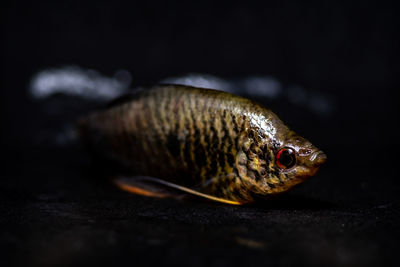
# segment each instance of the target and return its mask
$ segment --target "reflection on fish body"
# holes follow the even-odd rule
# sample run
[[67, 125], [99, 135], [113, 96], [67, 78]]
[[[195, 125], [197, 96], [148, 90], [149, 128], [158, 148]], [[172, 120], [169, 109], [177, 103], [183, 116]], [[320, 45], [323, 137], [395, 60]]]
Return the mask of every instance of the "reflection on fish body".
[[[291, 131], [272, 111], [250, 100], [224, 92], [177, 85], [165, 85], [155, 87], [117, 101], [104, 111], [96, 112], [82, 119], [79, 124], [82, 136], [96, 152], [124, 166], [130, 175], [157, 177], [151, 182], [158, 181], [165, 186], [171, 186], [176, 189], [233, 204], [242, 204], [254, 201], [257, 196], [264, 196], [284, 192], [315, 174], [326, 158], [325, 154], [315, 147], [310, 142]], [[140, 193], [145, 189], [136, 188], [133, 192]], [[125, 183], [119, 186], [124, 189], [128, 188]]]

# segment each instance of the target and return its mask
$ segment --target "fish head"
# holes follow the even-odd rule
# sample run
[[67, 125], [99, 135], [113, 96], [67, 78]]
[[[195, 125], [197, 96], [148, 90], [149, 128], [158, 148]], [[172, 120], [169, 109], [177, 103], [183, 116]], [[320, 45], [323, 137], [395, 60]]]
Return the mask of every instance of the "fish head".
[[247, 178], [242, 180], [249, 181], [251, 191], [257, 194], [266, 195], [280, 193], [286, 191], [299, 184], [316, 174], [320, 167], [327, 159], [326, 155], [309, 141], [288, 128], [275, 114], [268, 110], [261, 116], [253, 116], [252, 133], [250, 137], [252, 144], [248, 150], [248, 145], [242, 149], [247, 156], [241, 156], [244, 158], [238, 162], [245, 166], [243, 172], [239, 167], [239, 176]]
[[270, 171], [266, 180], [272, 193], [279, 193], [285, 191], [315, 175], [319, 169], [325, 162], [327, 158], [326, 154], [306, 139], [298, 135], [292, 131], [288, 130], [285, 134], [278, 136], [274, 143], [269, 156], [270, 160]]
[[284, 192], [301, 183], [317, 173], [320, 167], [327, 159], [326, 154], [313, 145], [307, 140], [284, 127], [286, 134], [281, 133], [274, 138], [252, 138], [253, 143], [249, 146], [246, 142], [244, 147], [238, 156], [238, 173], [244, 183], [249, 190], [257, 195], [270, 195]]

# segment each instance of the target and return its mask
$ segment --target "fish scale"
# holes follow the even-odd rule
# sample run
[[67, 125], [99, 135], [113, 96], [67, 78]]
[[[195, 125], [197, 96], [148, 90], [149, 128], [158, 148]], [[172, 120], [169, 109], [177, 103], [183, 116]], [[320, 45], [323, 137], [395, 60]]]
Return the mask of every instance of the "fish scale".
[[[291, 131], [272, 111], [250, 100], [221, 91], [176, 85], [161, 85], [130, 95], [116, 101], [104, 110], [95, 112], [80, 120], [79, 125], [81, 136], [92, 149], [96, 153], [123, 166], [128, 175], [134, 177], [138, 175], [156, 177], [151, 180], [196, 194], [239, 204], [252, 202], [256, 196], [266, 196], [282, 192], [300, 183], [314, 174], [327, 157], [308, 141]], [[286, 161], [295, 160], [295, 164], [286, 169], [283, 164], [277, 165], [277, 152], [285, 150]], [[139, 190], [130, 190], [143, 192], [143, 188]]]

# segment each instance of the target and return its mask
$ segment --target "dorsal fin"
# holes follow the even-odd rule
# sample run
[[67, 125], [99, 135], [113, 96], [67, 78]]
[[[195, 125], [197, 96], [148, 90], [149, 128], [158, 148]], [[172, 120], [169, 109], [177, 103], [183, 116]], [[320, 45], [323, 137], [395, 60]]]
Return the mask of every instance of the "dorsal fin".
[[189, 88], [197, 88], [195, 87], [177, 84], [160, 83], [160, 84], [155, 85], [148, 88], [147, 89], [143, 88], [138, 88], [133, 91], [133, 92], [120, 96], [108, 103], [109, 104], [105, 108], [109, 108], [117, 106], [122, 104], [127, 103], [142, 96], [147, 92], [149, 92], [152, 90], [156, 90], [157, 88], [166, 87], [175, 87], [180, 89]]
[[125, 103], [127, 103], [133, 100], [138, 98], [139, 97], [139, 93], [132, 93], [128, 94], [118, 97], [110, 102], [106, 105], [106, 108], [110, 108], [121, 105]]

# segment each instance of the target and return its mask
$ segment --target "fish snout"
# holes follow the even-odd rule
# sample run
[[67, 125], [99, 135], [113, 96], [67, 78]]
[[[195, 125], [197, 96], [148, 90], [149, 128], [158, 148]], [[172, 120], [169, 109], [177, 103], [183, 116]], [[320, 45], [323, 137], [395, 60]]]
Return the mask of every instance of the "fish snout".
[[322, 151], [315, 151], [310, 157], [310, 161], [311, 165], [316, 167], [320, 166], [326, 162], [327, 158], [326, 154]]

